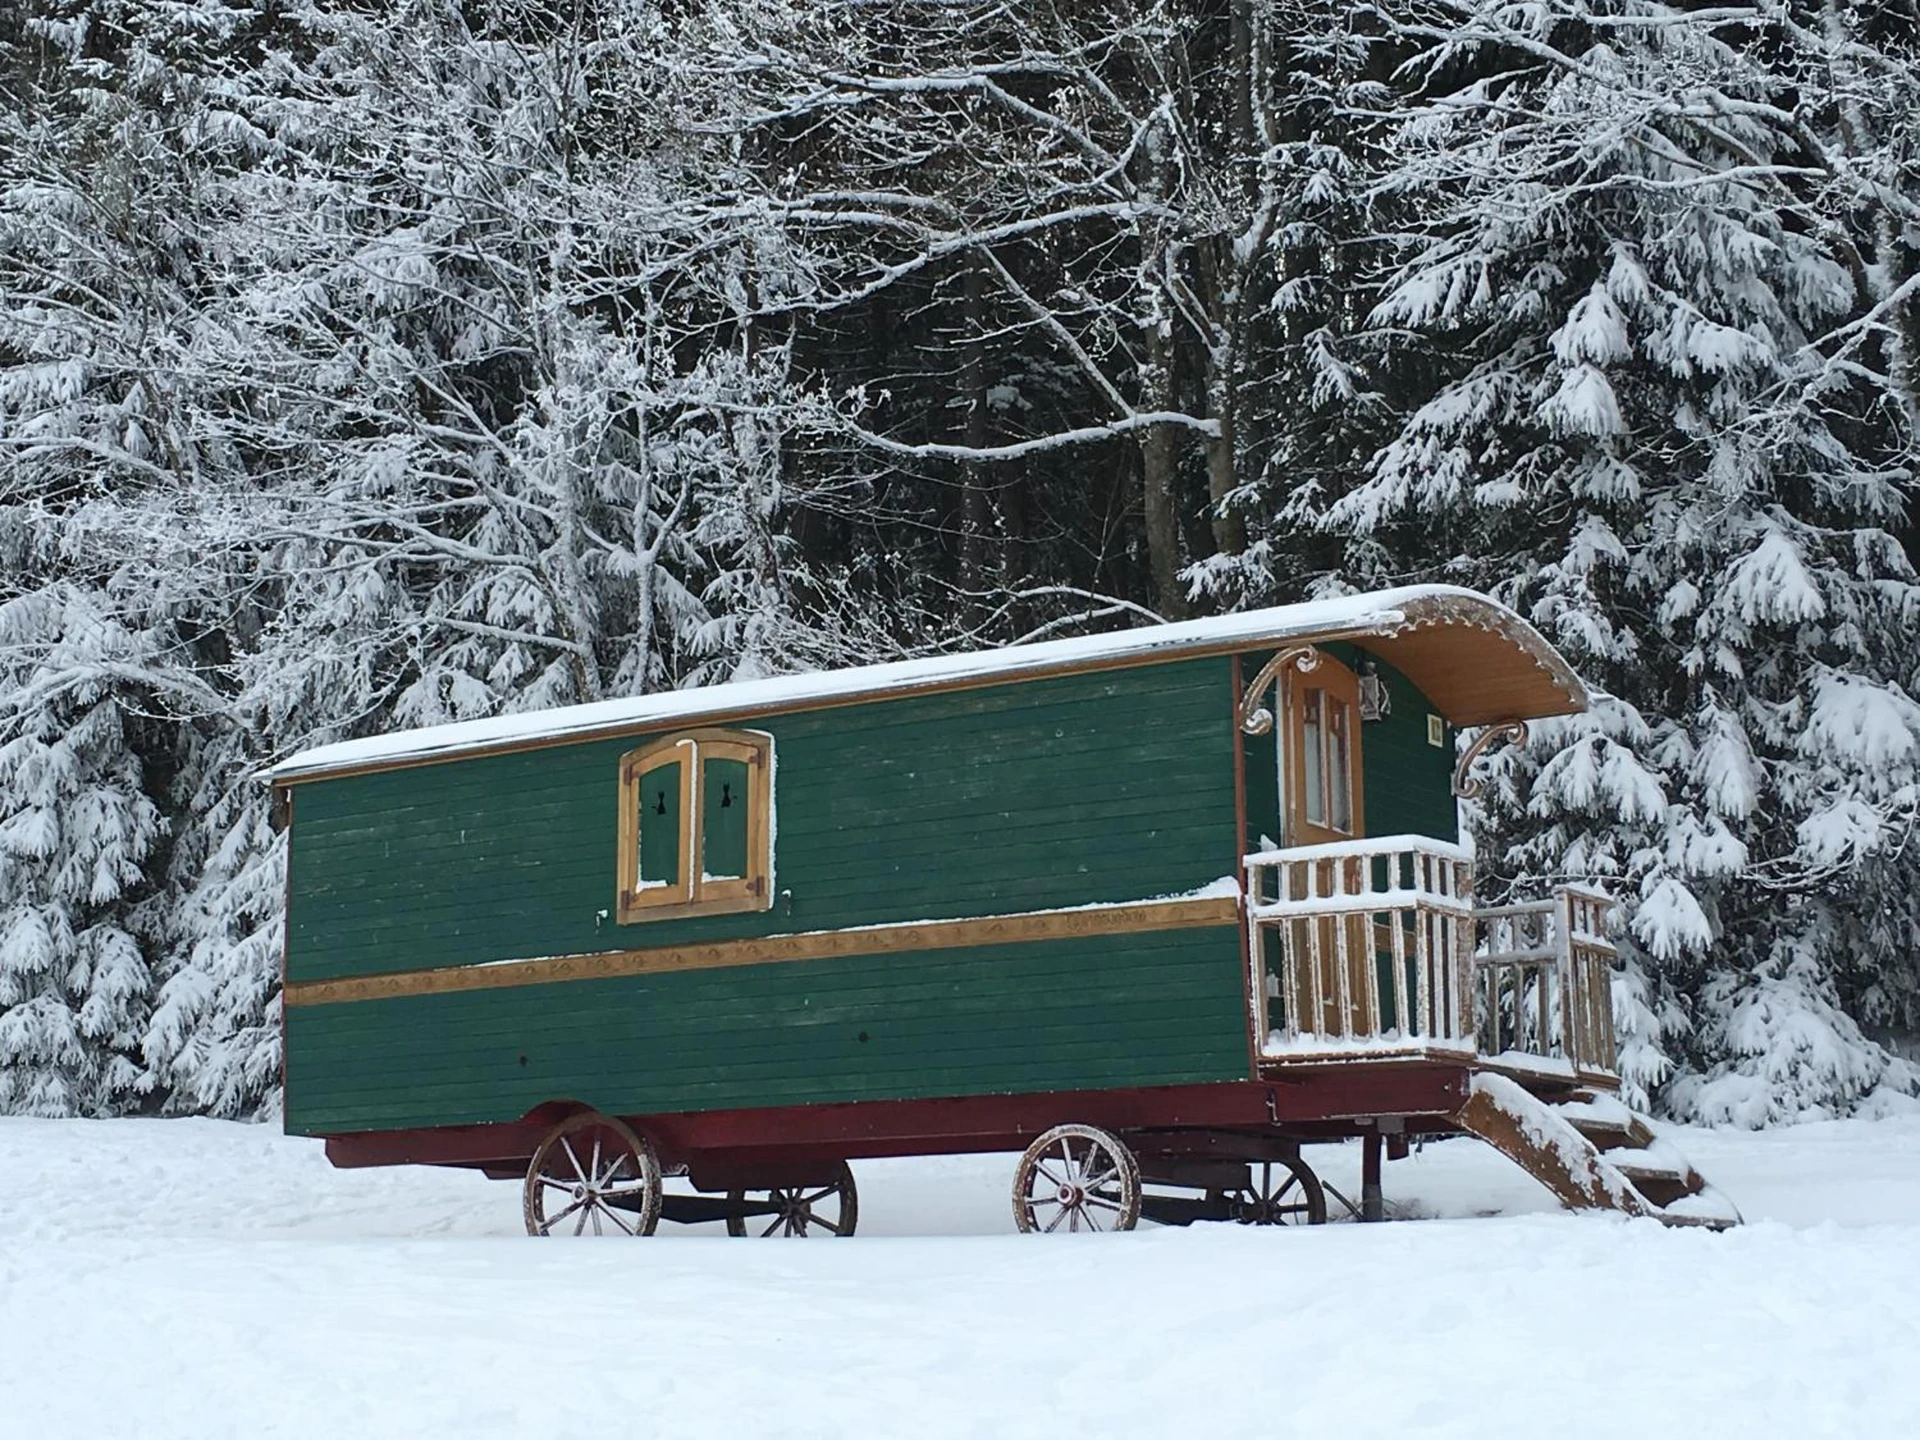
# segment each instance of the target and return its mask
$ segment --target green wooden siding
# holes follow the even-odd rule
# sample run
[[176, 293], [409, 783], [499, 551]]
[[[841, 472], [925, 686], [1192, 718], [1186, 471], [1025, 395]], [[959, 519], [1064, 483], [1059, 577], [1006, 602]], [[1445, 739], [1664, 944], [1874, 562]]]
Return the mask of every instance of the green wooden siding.
[[[1241, 733], [1246, 791], [1246, 849], [1248, 853], [1260, 849], [1265, 838], [1277, 846], [1286, 844], [1286, 823], [1282, 799], [1276, 733], [1272, 730], [1260, 735]], [[1241, 657], [1242, 681], [1248, 684], [1275, 653], [1270, 651]], [[1285, 716], [1275, 713], [1275, 729], [1285, 725]], [[1264, 704], [1273, 704], [1271, 689]]]
[[[775, 906], [766, 912], [616, 924], [619, 759], [652, 735], [575, 743], [304, 784], [297, 789], [289, 863], [288, 974], [296, 982], [494, 961], [1135, 900], [1193, 890], [1235, 870], [1234, 745], [1246, 763], [1249, 831], [1279, 834], [1272, 737], [1235, 738], [1230, 660], [1216, 657], [837, 707], [752, 721], [774, 737]], [[286, 1021], [289, 1129], [326, 1133], [509, 1120], [550, 1099], [573, 1099], [616, 1113], [1211, 1082], [1247, 1074], [1238, 927], [760, 965], [288, 1008]], [[1450, 749], [1427, 746], [1425, 698], [1385, 665], [1393, 718], [1363, 727], [1367, 831], [1454, 836]], [[745, 870], [747, 768], [734, 761], [704, 761], [693, 820], [707, 873]], [[687, 851], [678, 759], [647, 774], [639, 839], [648, 880], [684, 879]]]
[[295, 981], [911, 920], [997, 914], [1166, 895], [1199, 887], [1232, 872], [1235, 862], [1230, 662], [1217, 657], [838, 707], [753, 721], [775, 737], [775, 906], [768, 912], [616, 924], [618, 758], [645, 741], [642, 736], [564, 745], [302, 784], [296, 791], [289, 868], [288, 976]]
[[1238, 928], [1230, 925], [1181, 931], [789, 963], [289, 1008], [287, 1012], [287, 1128], [315, 1134], [510, 1120], [560, 1097], [622, 1115], [772, 1105], [1213, 1082], [1248, 1074]]
[[[1377, 836], [1413, 834], [1449, 841], [1458, 840], [1456, 803], [1450, 789], [1455, 757], [1451, 729], [1443, 723], [1441, 747], [1428, 744], [1428, 715], [1437, 713], [1417, 687], [1392, 665], [1375, 660], [1391, 700], [1390, 714], [1383, 720], [1360, 725], [1366, 834]], [[1325, 648], [1343, 663], [1356, 670], [1363, 653], [1351, 644], [1332, 644]]]

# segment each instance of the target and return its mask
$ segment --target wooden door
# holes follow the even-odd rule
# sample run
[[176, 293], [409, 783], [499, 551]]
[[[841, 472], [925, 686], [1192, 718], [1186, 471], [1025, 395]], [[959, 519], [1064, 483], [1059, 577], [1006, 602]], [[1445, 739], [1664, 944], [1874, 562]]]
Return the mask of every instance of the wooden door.
[[1286, 779], [1289, 844], [1310, 845], [1358, 838], [1364, 834], [1357, 674], [1324, 654], [1313, 670], [1288, 675], [1283, 770]]
[[[1294, 671], [1287, 676], [1281, 769], [1285, 782], [1285, 810], [1291, 846], [1318, 845], [1362, 838], [1364, 832], [1358, 678], [1354, 671], [1325, 655], [1311, 671]], [[1367, 1002], [1368, 969], [1375, 961], [1371, 918], [1362, 914], [1294, 921], [1292, 936], [1294, 994], [1304, 1009], [1302, 1029], [1328, 1039], [1367, 1038], [1377, 1029]], [[1328, 897], [1361, 889], [1365, 859], [1343, 857], [1309, 861], [1311, 894]]]

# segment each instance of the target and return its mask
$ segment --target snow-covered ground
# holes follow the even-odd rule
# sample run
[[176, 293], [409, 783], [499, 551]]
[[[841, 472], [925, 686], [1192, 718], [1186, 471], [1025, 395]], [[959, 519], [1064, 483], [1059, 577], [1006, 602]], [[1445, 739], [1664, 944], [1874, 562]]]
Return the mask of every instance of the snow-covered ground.
[[[1493, 1152], [1465, 1139], [1436, 1145], [1386, 1171], [1390, 1202], [1417, 1223], [1269, 1231], [1210, 1226], [1096, 1237], [1017, 1237], [1005, 1198], [1012, 1156], [859, 1164], [862, 1236], [849, 1241], [741, 1241], [670, 1227], [649, 1241], [532, 1241], [519, 1233], [517, 1189], [456, 1172], [329, 1170], [317, 1146], [261, 1128], [202, 1121], [0, 1122], [0, 1437], [456, 1437], [801, 1436], [1282, 1436], [1643, 1437], [1894, 1435], [1920, 1433], [1920, 1118], [1802, 1126], [1768, 1134], [1673, 1131], [1680, 1148], [1746, 1212], [1750, 1225], [1722, 1236], [1554, 1211], [1544, 1194]], [[1357, 1152], [1329, 1147], [1311, 1153], [1334, 1185], [1356, 1194]]]

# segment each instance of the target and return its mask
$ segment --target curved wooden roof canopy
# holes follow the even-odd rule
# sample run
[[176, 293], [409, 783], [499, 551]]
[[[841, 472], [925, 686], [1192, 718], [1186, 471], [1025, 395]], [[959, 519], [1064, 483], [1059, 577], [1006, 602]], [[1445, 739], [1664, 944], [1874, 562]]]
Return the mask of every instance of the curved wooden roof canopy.
[[1590, 705], [1585, 687], [1561, 655], [1523, 619], [1489, 599], [1467, 592], [1442, 593], [1403, 605], [1404, 622], [1389, 632], [1354, 640], [1357, 644], [1402, 672], [1426, 695], [1432, 706], [1456, 727], [1467, 728], [1509, 720], [1525, 720], [1581, 712]]
[[658, 733], [671, 726], [719, 723], [890, 698], [1212, 655], [1269, 653], [1277, 648], [1336, 640], [1353, 642], [1404, 673], [1452, 725], [1463, 727], [1573, 713], [1588, 708], [1587, 691], [1567, 663], [1530, 624], [1488, 596], [1452, 586], [1416, 586], [1059, 641], [675, 691], [388, 734], [317, 747], [280, 762], [261, 777], [277, 785], [602, 738]]

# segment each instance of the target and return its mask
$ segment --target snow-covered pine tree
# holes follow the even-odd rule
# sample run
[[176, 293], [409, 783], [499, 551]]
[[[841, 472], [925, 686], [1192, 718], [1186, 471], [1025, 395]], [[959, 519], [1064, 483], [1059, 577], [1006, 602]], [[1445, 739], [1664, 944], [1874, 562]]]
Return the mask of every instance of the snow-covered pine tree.
[[[165, 828], [128, 730], [130, 701], [122, 678], [148, 664], [144, 641], [75, 585], [57, 582], [29, 589], [16, 581], [0, 590], [0, 1113], [101, 1114], [133, 1104], [149, 1086], [138, 1048], [153, 987], [137, 914]], [[32, 573], [34, 536], [11, 505], [0, 509], [0, 554], [15, 577]]]
[[[1560, 0], [1522, 10], [1464, 0], [1381, 7], [1398, 56], [1396, 150], [1372, 179], [1372, 193], [1402, 229], [1367, 325], [1347, 340], [1369, 376], [1353, 403], [1389, 409], [1398, 427], [1364, 481], [1324, 509], [1327, 523], [1350, 536], [1348, 578], [1454, 578], [1495, 591], [1531, 617], [1607, 695], [1594, 714], [1536, 727], [1530, 747], [1500, 756], [1478, 822], [1484, 854], [1501, 877], [1563, 873], [1604, 879], [1625, 897], [1632, 960], [1619, 991], [1630, 1096], [1643, 1101], [1676, 1072], [1660, 1098], [1685, 1117], [1750, 1124], [1848, 1110], [1877, 1093], [1913, 1089], [1915, 1076], [1863, 1036], [1856, 1015], [1912, 1015], [1920, 856], [1910, 840], [1920, 779], [1920, 707], [1913, 702], [1920, 589], [1888, 526], [1900, 517], [1916, 451], [1910, 372], [1902, 351], [1914, 300], [1864, 254], [1911, 269], [1909, 199], [1849, 173], [1866, 105], [1880, 143], [1898, 153], [1912, 139], [1903, 83], [1836, 94], [1775, 12]], [[1812, 31], [1858, 24], [1851, 7], [1825, 6]], [[1799, 63], [1767, 68], [1781, 38]]]
[[[205, 713], [218, 698], [199, 672], [195, 620], [143, 562], [156, 547], [177, 558], [170, 491], [218, 475], [226, 459], [204, 433], [192, 355], [205, 258], [195, 230], [205, 194], [200, 181], [224, 163], [226, 140], [203, 126], [220, 56], [254, 17], [235, 7], [134, 5], [121, 0], [65, 0], [0, 11], [0, 409], [0, 836], [0, 1109], [95, 1113], [141, 1103], [154, 1084], [140, 1049], [152, 988], [171, 826], [161, 808], [179, 760], [171, 735], [178, 716]], [[150, 506], [159, 527], [126, 527], [119, 517], [130, 506]]]

